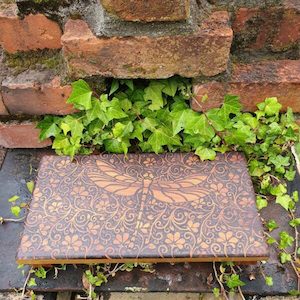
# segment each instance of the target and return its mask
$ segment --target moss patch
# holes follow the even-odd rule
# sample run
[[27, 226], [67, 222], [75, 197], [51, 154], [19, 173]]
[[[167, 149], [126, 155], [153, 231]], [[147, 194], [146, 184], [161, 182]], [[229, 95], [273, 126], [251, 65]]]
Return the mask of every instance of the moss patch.
[[60, 73], [63, 63], [62, 57], [60, 51], [56, 50], [44, 50], [40, 51], [21, 52], [14, 54], [10, 54], [6, 53], [4, 60], [5, 65], [12, 69], [12, 74], [16, 75], [24, 71], [29, 69], [33, 69], [40, 70], [49, 69], [53, 70], [55, 74]]

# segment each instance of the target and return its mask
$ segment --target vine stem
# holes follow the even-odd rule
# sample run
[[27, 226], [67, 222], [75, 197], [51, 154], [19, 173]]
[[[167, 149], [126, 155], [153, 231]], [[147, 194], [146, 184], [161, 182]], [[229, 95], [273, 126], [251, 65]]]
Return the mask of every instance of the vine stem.
[[[299, 293], [300, 291], [300, 274], [296, 266], [294, 261], [292, 259], [290, 262], [293, 268], [295, 273], [296, 273], [297, 279], [297, 289]], [[270, 238], [274, 238], [271, 235], [266, 232], [265, 231], [265, 235]], [[289, 252], [284, 249], [282, 249], [283, 252], [287, 254], [291, 254]], [[278, 246], [279, 244], [277, 240], [275, 240], [275, 244]]]
[[221, 292], [226, 300], [230, 300], [229, 299], [226, 294], [226, 291], [223, 284], [219, 278], [218, 273], [216, 269], [216, 264], [217, 263], [213, 262], [213, 266], [214, 274], [216, 278], [221, 289]]
[[[299, 233], [297, 229], [297, 226], [294, 226], [295, 234], [295, 242], [294, 257], [295, 261], [297, 258], [297, 252], [299, 245], [298, 238], [299, 240]], [[295, 220], [295, 216], [292, 210], [290, 210], [291, 219], [294, 220]]]
[[[240, 295], [242, 299], [243, 300], [245, 300], [245, 298], [242, 291], [240, 286], [237, 287]], [[236, 276], [237, 274], [237, 273], [234, 268], [235, 267], [231, 266], [231, 270]]]
[[9, 222], [17, 222], [15, 223], [24, 221], [25, 217], [24, 217], [17, 219], [8, 219], [10, 218], [6, 219], [0, 217], [0, 224], [6, 223]]
[[30, 278], [31, 272], [32, 274], [33, 267], [31, 267], [30, 270], [29, 270], [24, 283], [22, 290], [21, 299], [24, 299], [25, 294], [26, 290], [26, 287]]

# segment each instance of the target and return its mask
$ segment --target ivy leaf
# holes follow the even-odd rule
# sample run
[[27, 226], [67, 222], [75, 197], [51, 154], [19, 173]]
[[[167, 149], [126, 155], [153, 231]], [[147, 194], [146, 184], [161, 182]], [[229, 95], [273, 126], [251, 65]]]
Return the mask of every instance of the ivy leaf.
[[282, 264], [289, 262], [292, 260], [291, 254], [283, 252], [279, 254], [280, 260]]
[[213, 150], [208, 148], [202, 147], [201, 146], [196, 149], [195, 154], [199, 156], [202, 161], [207, 160], [214, 160], [216, 156], [216, 152]]
[[224, 99], [224, 102], [220, 110], [220, 116], [222, 116], [224, 120], [227, 120], [231, 114], [232, 114], [236, 115], [240, 113], [242, 107], [238, 96], [230, 95], [226, 95]]
[[241, 282], [239, 275], [235, 274], [233, 274], [225, 276], [226, 282], [227, 287], [231, 289], [234, 289], [241, 286], [244, 286], [245, 284], [242, 280]]
[[32, 287], [37, 285], [35, 279], [36, 278], [30, 278], [30, 279], [27, 284], [28, 287]]
[[37, 276], [39, 278], [45, 279], [47, 274], [47, 272], [43, 267], [39, 267], [35, 272], [35, 276]]
[[13, 203], [11, 202], [16, 202], [20, 197], [16, 195], [13, 196], [8, 199], [8, 202]]
[[116, 123], [112, 130], [113, 134], [115, 138], [127, 136], [134, 130], [133, 125], [131, 121], [129, 121], [125, 123], [119, 123], [121, 122]]
[[110, 139], [104, 141], [104, 144], [106, 151], [113, 153], [124, 153], [124, 154], [128, 153], [128, 148], [130, 145], [129, 141], [125, 139], [126, 140], [118, 139]]
[[199, 115], [201, 114], [191, 111], [189, 111], [186, 117], [186, 122], [184, 130], [184, 132], [189, 134], [191, 135], [198, 134], [200, 135], [208, 141], [210, 141], [215, 135], [214, 129], [212, 127], [208, 122], [204, 114]]
[[109, 121], [113, 120], [114, 119], [119, 119], [126, 118], [128, 115], [122, 110], [119, 99], [115, 98], [113, 98], [113, 100], [109, 102], [109, 105], [106, 111], [106, 116]]
[[166, 127], [162, 127], [158, 129], [155, 129], [149, 137], [148, 140], [148, 144], [152, 146], [153, 151], [157, 154], [163, 151], [163, 146], [181, 146], [180, 136], [173, 136], [172, 131]]
[[67, 103], [71, 103], [74, 104], [75, 108], [79, 109], [80, 110], [87, 110], [91, 108], [92, 107], [91, 102], [92, 95], [92, 91], [89, 86], [84, 80], [81, 79], [72, 83], [72, 92], [70, 96], [67, 101]]
[[266, 285], [271, 286], [273, 286], [273, 278], [270, 276], [266, 276], [265, 279]]
[[276, 243], [276, 239], [272, 238], [274, 237], [269, 237], [267, 240], [268, 245], [269, 244], [273, 244]]
[[39, 137], [42, 140], [44, 140], [50, 137], [54, 137], [58, 135], [61, 131], [57, 124], [57, 123], [59, 120], [59, 118], [58, 117], [50, 116], [45, 116], [43, 120], [38, 123], [37, 128], [41, 129]]
[[271, 219], [271, 221], [270, 219], [266, 225], [268, 229], [270, 232], [279, 227], [275, 220], [273, 219]]
[[56, 137], [53, 142], [52, 147], [54, 149], [64, 149], [68, 148], [71, 144], [70, 143], [69, 138], [61, 135], [61, 136]]
[[73, 138], [75, 139], [77, 138], [81, 138], [82, 136], [83, 131], [84, 127], [81, 119], [70, 115], [69, 115], [65, 117], [63, 123], [67, 124], [69, 127]]
[[279, 235], [280, 239], [279, 246], [280, 249], [284, 249], [293, 245], [294, 239], [293, 237], [289, 235], [286, 231], [281, 231]]
[[163, 107], [164, 103], [162, 92], [163, 88], [165, 87], [164, 84], [161, 83], [156, 81], [151, 81], [149, 85], [144, 91], [145, 92], [144, 96], [144, 100], [147, 101], [151, 101], [151, 104], [149, 105], [149, 109], [153, 111], [158, 110]]
[[213, 288], [213, 293], [216, 298], [219, 298], [220, 296], [220, 289], [218, 288]]
[[285, 195], [281, 195], [276, 197], [276, 203], [280, 204], [287, 212], [290, 206], [290, 202], [291, 203], [293, 202], [290, 196], [286, 194]]
[[274, 98], [269, 98], [265, 99], [265, 101], [257, 105], [258, 108], [262, 111], [268, 116], [278, 115], [282, 107], [283, 106], [279, 103], [278, 102], [277, 98], [273, 97]]
[[27, 188], [30, 193], [32, 194], [34, 189], [34, 182], [32, 181], [30, 181], [26, 183]]
[[119, 81], [115, 79], [113, 79], [111, 86], [111, 88], [109, 94], [110, 95], [111, 95], [119, 89]]
[[109, 121], [102, 106], [101, 107], [101, 103], [97, 98], [93, 98], [91, 101], [91, 109], [87, 110], [86, 115], [88, 121], [91, 122], [94, 120], [98, 119], [101, 120], [106, 126], [109, 122]]
[[292, 220], [289, 222], [289, 225], [292, 227], [296, 227], [300, 225], [300, 218], [296, 218]]
[[162, 91], [169, 96], [174, 97], [177, 91], [178, 87], [178, 82], [176, 78], [174, 77], [169, 79], [164, 80], [160, 81], [164, 84], [164, 89], [163, 87]]
[[265, 199], [259, 196], [258, 196], [256, 200], [256, 204], [259, 211], [260, 210], [268, 206], [268, 201]]
[[182, 110], [171, 112], [172, 121], [173, 135], [175, 135], [185, 128], [186, 123], [189, 111], [187, 108], [186, 110]]
[[19, 217], [21, 210], [22, 209], [18, 206], [12, 206], [11, 209], [12, 214], [16, 216], [17, 217]]

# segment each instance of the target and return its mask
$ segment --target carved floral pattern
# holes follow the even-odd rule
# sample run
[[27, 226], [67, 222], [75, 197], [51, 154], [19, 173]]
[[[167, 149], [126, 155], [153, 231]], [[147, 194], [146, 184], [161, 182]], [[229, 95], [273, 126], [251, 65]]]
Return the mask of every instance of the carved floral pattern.
[[230, 153], [217, 156], [216, 160], [211, 162], [201, 162], [195, 155], [180, 153], [162, 155], [144, 154], [112, 155], [107, 154], [77, 157], [72, 163], [68, 157], [46, 156], [42, 159], [30, 211], [27, 218], [24, 232], [18, 254], [18, 260], [26, 261], [39, 260], [97, 259], [160, 258], [199, 258], [230, 257], [234, 258], [253, 257], [264, 257], [268, 255], [268, 250], [264, 240], [262, 226], [256, 209], [254, 192], [243, 155], [239, 153]]

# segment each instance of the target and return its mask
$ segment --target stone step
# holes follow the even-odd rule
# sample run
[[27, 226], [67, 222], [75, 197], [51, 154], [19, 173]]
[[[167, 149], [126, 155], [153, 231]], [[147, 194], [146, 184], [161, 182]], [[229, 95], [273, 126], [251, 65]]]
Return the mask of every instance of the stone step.
[[69, 158], [52, 155], [44, 156], [41, 162], [34, 192], [17, 256], [17, 263], [33, 265], [52, 264], [135, 262], [193, 262], [226, 261], [253, 262], [268, 259], [268, 248], [264, 240], [262, 224], [256, 208], [254, 192], [244, 156], [240, 153], [233, 152], [217, 156], [216, 160], [211, 162], [202, 162], [194, 154], [180, 153], [158, 155], [152, 154], [102, 155], [77, 157], [72, 162]]

